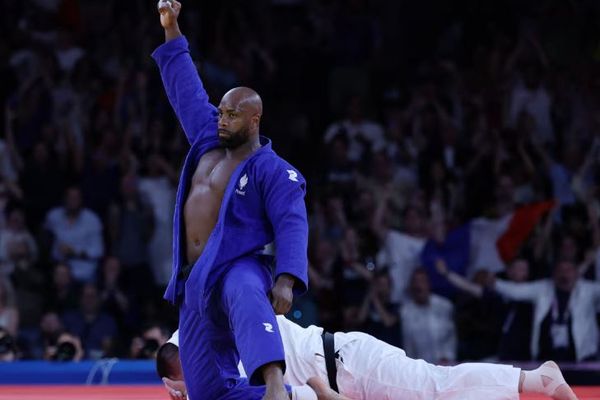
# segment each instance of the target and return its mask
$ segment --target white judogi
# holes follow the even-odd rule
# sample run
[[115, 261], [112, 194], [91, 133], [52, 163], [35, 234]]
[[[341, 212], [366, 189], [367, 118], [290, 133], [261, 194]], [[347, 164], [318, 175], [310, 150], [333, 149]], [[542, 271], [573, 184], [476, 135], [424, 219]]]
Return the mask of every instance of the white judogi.
[[[518, 385], [521, 370], [512, 366], [476, 363], [464, 364], [454, 367], [441, 367], [407, 357], [404, 351], [366, 334], [359, 332], [343, 333], [339, 332], [334, 334], [336, 352], [339, 351], [340, 359], [336, 361], [338, 371], [337, 380], [340, 393], [353, 399], [404, 400], [519, 400]], [[303, 385], [310, 377], [317, 376], [328, 382], [321, 336], [323, 328], [311, 326], [305, 329], [281, 316], [277, 316], [286, 356], [287, 369], [284, 377], [289, 385]]]
[[[334, 334], [335, 350], [341, 356], [336, 360], [337, 370], [337, 383], [341, 394], [357, 400], [519, 400], [518, 385], [521, 370], [512, 366], [480, 363], [463, 364], [453, 367], [442, 367], [407, 357], [404, 351], [366, 334], [359, 332], [343, 333], [339, 332]], [[285, 383], [294, 386], [304, 385], [309, 378], [316, 376], [328, 382], [321, 335], [324, 328], [313, 326], [303, 328], [281, 316], [276, 316], [284, 347], [287, 367], [284, 377]], [[240, 372], [245, 375], [240, 363]]]

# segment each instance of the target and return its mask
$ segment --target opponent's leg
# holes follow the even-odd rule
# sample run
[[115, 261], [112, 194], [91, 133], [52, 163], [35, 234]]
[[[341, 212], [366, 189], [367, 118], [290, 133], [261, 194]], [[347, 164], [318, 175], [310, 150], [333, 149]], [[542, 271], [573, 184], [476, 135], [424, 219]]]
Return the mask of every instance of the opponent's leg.
[[529, 371], [521, 371], [519, 386], [519, 393], [537, 393], [549, 396], [556, 400], [577, 400], [577, 397], [565, 380], [557, 364], [552, 361], [548, 361], [535, 370]]

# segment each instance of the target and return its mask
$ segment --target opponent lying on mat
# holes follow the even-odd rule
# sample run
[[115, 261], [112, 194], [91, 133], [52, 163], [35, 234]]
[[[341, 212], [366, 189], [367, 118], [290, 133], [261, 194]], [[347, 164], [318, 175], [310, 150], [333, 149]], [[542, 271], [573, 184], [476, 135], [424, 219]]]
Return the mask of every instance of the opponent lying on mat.
[[[519, 393], [534, 393], [543, 394], [558, 400], [577, 400], [576, 396], [564, 379], [560, 370], [554, 362], [545, 362], [537, 370], [526, 371], [506, 365], [478, 363], [468, 363], [450, 367], [437, 366], [407, 357], [404, 351], [361, 332], [335, 333], [332, 352], [325, 351], [328, 339], [322, 328], [314, 326], [303, 328], [281, 316], [277, 316], [285, 351], [287, 369], [284, 378], [289, 385], [303, 385], [310, 378], [316, 376], [330, 383], [333, 388], [339, 388], [339, 393], [353, 399], [402, 400], [432, 400], [436, 399], [451, 400], [519, 400]], [[179, 363], [177, 331], [170, 341], [159, 350], [157, 357], [157, 369], [174, 398], [176, 392], [185, 393], [185, 387]], [[327, 368], [327, 358], [334, 359], [334, 367]]]

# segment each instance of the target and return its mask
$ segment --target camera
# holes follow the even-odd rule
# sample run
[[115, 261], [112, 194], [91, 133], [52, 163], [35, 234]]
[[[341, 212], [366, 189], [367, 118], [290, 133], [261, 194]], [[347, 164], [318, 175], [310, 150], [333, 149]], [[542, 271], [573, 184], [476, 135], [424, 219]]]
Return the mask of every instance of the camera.
[[76, 348], [74, 344], [65, 340], [64, 342], [58, 343], [57, 345], [55, 354], [52, 356], [52, 360], [57, 361], [70, 361], [74, 360], [76, 353]]
[[138, 359], [153, 359], [159, 347], [159, 344], [157, 340], [153, 339], [147, 339], [145, 340], [144, 341], [144, 345], [141, 349], [138, 356]]
[[16, 352], [16, 347], [13, 337], [6, 333], [0, 333], [0, 355], [3, 355], [12, 352]]

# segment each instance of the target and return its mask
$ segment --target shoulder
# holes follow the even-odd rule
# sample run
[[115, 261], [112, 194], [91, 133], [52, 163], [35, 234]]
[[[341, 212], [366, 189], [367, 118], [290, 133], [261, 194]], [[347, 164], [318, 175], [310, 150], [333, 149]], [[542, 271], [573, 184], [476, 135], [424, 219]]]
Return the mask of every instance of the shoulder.
[[64, 211], [62, 207], [57, 207], [52, 209], [48, 212], [46, 216], [46, 220], [51, 223], [55, 223], [56, 222], [63, 217], [64, 213]]
[[443, 297], [438, 295], [432, 294], [431, 297], [432, 304], [437, 308], [445, 312], [450, 312], [452, 311], [454, 307], [452, 303], [447, 299]]
[[93, 224], [96, 225], [101, 225], [101, 221], [100, 219], [92, 210], [88, 209], [83, 209], [82, 212], [82, 219], [87, 223]]
[[264, 180], [276, 179], [277, 180], [286, 179], [290, 181], [305, 184], [305, 179], [298, 169], [275, 153], [274, 151], [266, 151], [257, 157], [256, 157], [253, 164], [253, 168], [257, 176]]

